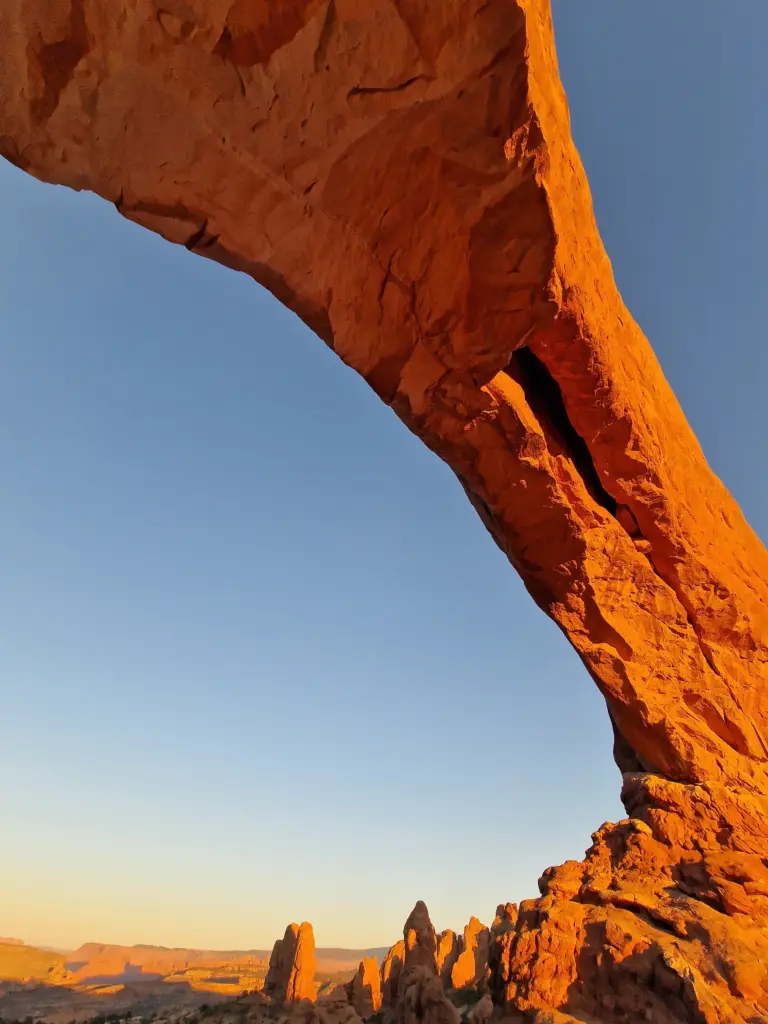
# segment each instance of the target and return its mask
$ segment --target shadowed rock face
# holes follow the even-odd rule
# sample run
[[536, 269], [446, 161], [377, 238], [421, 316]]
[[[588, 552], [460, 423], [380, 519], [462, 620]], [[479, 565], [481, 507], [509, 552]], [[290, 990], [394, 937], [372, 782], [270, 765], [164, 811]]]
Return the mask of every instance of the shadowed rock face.
[[501, 970], [508, 971], [508, 965], [511, 945], [516, 941], [516, 926], [518, 915], [517, 905], [513, 903], [506, 903], [497, 905], [496, 913], [490, 931], [488, 951], [488, 977], [491, 990], [503, 999], [505, 987]]
[[380, 972], [382, 1003], [389, 1008], [396, 1005], [399, 987], [405, 956], [405, 940], [398, 940], [390, 949], [384, 958]]
[[419, 967], [423, 967], [433, 974], [437, 974], [437, 937], [424, 901], [418, 901], [405, 923], [403, 934], [405, 951], [403, 970], [405, 975]]
[[584, 860], [544, 872], [540, 900], [524, 902], [499, 964], [499, 999], [527, 1011], [609, 1021], [755, 1021], [768, 1014], [768, 889], [764, 861], [767, 827], [768, 555], [707, 463], [644, 337], [622, 303], [594, 223], [586, 179], [571, 140], [546, 0], [285, 0], [3, 0], [0, 14], [0, 153], [42, 179], [98, 192], [125, 216], [196, 252], [251, 275], [301, 316], [454, 471], [484, 523], [541, 608], [561, 626], [604, 696], [612, 722], [628, 821], [600, 828]]
[[452, 930], [448, 929], [437, 935], [436, 959], [437, 971], [444, 983], [450, 983], [452, 969], [461, 952], [461, 944], [458, 936]]
[[405, 956], [402, 973], [398, 986], [396, 1013], [396, 1024], [460, 1024], [459, 1012], [446, 996], [438, 970], [436, 952], [436, 934], [425, 903], [419, 900], [404, 925], [404, 942]]
[[378, 963], [375, 957], [362, 959], [357, 973], [350, 983], [349, 1000], [359, 1017], [364, 1020], [370, 1017], [381, 1008], [382, 1003], [380, 977]]

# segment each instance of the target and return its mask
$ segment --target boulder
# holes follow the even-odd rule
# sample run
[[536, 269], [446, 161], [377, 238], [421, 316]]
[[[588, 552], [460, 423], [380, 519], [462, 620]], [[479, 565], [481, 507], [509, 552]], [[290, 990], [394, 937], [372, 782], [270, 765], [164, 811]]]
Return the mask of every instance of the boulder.
[[466, 1016], [467, 1024], [485, 1024], [490, 1019], [494, 1012], [494, 1007], [490, 993], [486, 993], [482, 997], [470, 1010]]
[[397, 1010], [397, 1024], [460, 1024], [461, 1018], [459, 1011], [446, 996], [439, 976], [424, 965], [418, 965], [404, 977], [400, 989]]

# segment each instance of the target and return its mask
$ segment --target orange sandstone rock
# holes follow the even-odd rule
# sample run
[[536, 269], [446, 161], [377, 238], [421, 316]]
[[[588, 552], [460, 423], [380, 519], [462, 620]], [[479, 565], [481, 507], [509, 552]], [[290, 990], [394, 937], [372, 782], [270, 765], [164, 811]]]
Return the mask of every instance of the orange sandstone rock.
[[460, 1024], [461, 1018], [458, 1010], [445, 995], [440, 978], [423, 965], [416, 967], [404, 978], [397, 1009], [397, 1024]]
[[352, 980], [349, 995], [350, 1001], [356, 1012], [364, 1021], [379, 1010], [382, 1004], [380, 976], [378, 963], [376, 957], [362, 959], [357, 973]]
[[485, 977], [488, 965], [488, 959], [490, 935], [489, 929], [473, 916], [465, 928], [463, 935], [462, 949], [452, 969], [450, 977], [451, 985], [454, 989], [459, 989], [478, 985]]
[[405, 956], [402, 973], [399, 980], [396, 1013], [397, 1024], [459, 1024], [460, 1018], [457, 1010], [445, 996], [442, 982], [438, 973], [436, 953], [437, 944], [435, 932], [426, 905], [419, 900], [404, 925], [404, 944]]
[[404, 927], [404, 942], [405, 952], [403, 970], [406, 975], [418, 967], [423, 967], [433, 974], [437, 974], [437, 960], [436, 953], [437, 947], [436, 934], [426, 906], [423, 901], [418, 901], [408, 918]]
[[491, 991], [504, 1002], [504, 984], [501, 976], [502, 964], [507, 963], [509, 959], [509, 951], [512, 943], [515, 939], [515, 933], [518, 916], [517, 904], [511, 903], [497, 905], [495, 917], [490, 930], [488, 957], [488, 972]]
[[452, 930], [448, 929], [437, 935], [436, 959], [437, 971], [444, 984], [450, 983], [451, 972], [461, 951], [461, 944], [458, 936]]
[[405, 940], [400, 940], [390, 948], [383, 961], [380, 972], [382, 1003], [386, 1006], [394, 1006], [397, 1001], [400, 979], [405, 958]]
[[[96, 191], [130, 219], [197, 253], [249, 274], [298, 314], [454, 472], [479, 515], [538, 603], [568, 637], [607, 702], [629, 821], [600, 829], [585, 859], [544, 873], [542, 898], [523, 905], [514, 930], [504, 934], [498, 979], [510, 1010], [604, 1021], [758, 1021], [768, 1017], [767, 921], [760, 864], [768, 843], [768, 555], [705, 459], [643, 335], [620, 298], [595, 225], [587, 183], [570, 135], [547, 0], [282, 0], [3, 0], [0, 11], [0, 153], [43, 180]], [[439, 1005], [425, 989], [436, 972], [435, 950], [419, 940], [406, 951], [424, 976], [408, 1004], [411, 1015]]]
[[290, 1004], [306, 1000], [314, 1002], [316, 997], [315, 972], [315, 945], [312, 927], [309, 923], [305, 922], [300, 925], [291, 924], [287, 927], [283, 939], [275, 942], [269, 965], [264, 991], [277, 1002], [283, 1004]]

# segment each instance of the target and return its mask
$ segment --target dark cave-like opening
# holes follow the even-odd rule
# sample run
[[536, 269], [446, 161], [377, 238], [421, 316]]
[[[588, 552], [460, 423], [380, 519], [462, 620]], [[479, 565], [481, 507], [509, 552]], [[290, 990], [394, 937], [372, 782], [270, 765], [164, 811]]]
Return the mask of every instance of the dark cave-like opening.
[[613, 516], [617, 515], [617, 502], [605, 489], [601, 482], [586, 442], [574, 427], [568, 415], [560, 387], [541, 360], [528, 347], [521, 347], [514, 352], [506, 371], [512, 377], [521, 385], [528, 403], [540, 424], [550, 445], [571, 460], [593, 498]]

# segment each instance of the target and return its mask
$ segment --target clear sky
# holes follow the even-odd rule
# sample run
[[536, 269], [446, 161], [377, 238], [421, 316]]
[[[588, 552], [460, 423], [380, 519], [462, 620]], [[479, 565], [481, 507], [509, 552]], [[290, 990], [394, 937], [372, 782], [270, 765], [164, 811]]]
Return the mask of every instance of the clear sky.
[[[559, 633], [535, 607], [483, 529], [454, 478], [307, 329], [253, 283], [140, 230], [95, 198], [46, 187], [4, 164], [0, 168], [3, 243], [0, 249], [0, 441], [1, 687], [0, 798], [1, 933], [69, 948], [87, 940], [235, 947], [267, 947], [292, 919], [313, 921], [319, 945], [376, 945], [394, 942], [415, 899], [426, 899], [437, 927], [461, 927], [473, 912], [488, 921], [498, 901], [533, 896], [543, 868], [582, 854], [599, 823], [622, 815], [607, 719], [600, 696]], [[576, 138], [591, 180], [599, 223], [624, 297], [650, 338], [708, 456], [763, 537], [768, 536], [765, 304], [768, 155], [766, 139], [768, 3], [738, 0], [738, 15], [719, 0], [554, 0], [558, 44]]]

